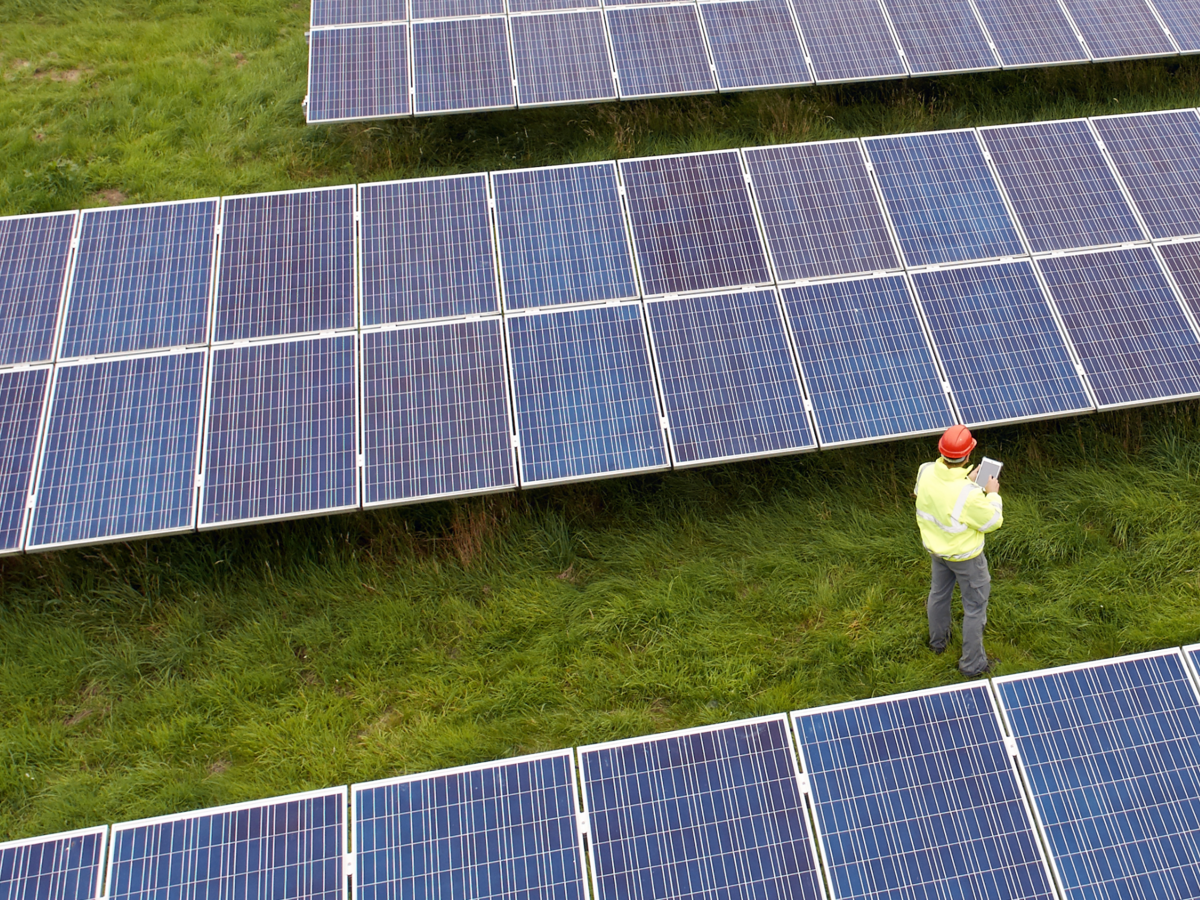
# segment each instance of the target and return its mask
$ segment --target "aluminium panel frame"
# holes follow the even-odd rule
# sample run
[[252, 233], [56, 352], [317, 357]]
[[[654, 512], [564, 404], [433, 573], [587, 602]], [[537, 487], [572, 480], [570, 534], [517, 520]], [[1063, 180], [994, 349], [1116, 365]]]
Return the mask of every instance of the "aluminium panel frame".
[[[651, 2], [639, 2], [616, 4], [605, 3], [603, 7], [605, 30], [608, 37], [618, 100], [638, 100], [715, 94], [719, 92], [716, 69], [708, 39], [699, 10], [698, 0], [651, 0]], [[626, 94], [621, 80], [609, 18], [609, 12], [669, 7], [692, 8], [695, 12], [695, 20], [704, 50], [713, 87], [681, 92], [662, 92], [643, 94]]]
[[308, 44], [308, 67], [306, 83], [306, 93], [302, 103], [306, 125], [328, 125], [362, 121], [376, 121], [412, 118], [415, 99], [415, 88], [413, 82], [414, 66], [412, 48], [412, 22], [407, 19], [376, 22], [348, 23], [337, 25], [311, 26], [311, 32], [324, 31], [393, 27], [403, 26], [406, 44], [405, 67], [408, 82], [407, 89], [409, 111], [405, 113], [395, 113], [358, 116], [340, 116], [318, 119], [312, 119], [309, 112], [313, 83], [313, 58], [314, 48], [310, 37]]
[[47, 835], [24, 838], [0, 843], [0, 852], [24, 847], [61, 841], [77, 837], [98, 836], [100, 840], [96, 863], [96, 874], [92, 884], [90, 897], [96, 900], [107, 894], [101, 894], [105, 881], [109, 825], [100, 825]]
[[[512, 67], [516, 108], [521, 109], [530, 109], [615, 102], [620, 99], [613, 44], [603, 4], [597, 0], [596, 5], [548, 10], [533, 10], [517, 12], [509, 11], [510, 63]], [[584, 13], [598, 13], [604, 36], [606, 53], [612, 85], [612, 96], [575, 100], [566, 100], [527, 102], [521, 100], [521, 84], [516, 65], [516, 45], [513, 36], [512, 20], [517, 19], [539, 17], [553, 15], [578, 15]]]

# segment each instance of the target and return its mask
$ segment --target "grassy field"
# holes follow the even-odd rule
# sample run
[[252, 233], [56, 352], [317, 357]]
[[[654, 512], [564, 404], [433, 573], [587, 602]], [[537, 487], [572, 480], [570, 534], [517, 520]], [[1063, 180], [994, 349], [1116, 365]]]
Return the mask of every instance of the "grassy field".
[[[932, 439], [764, 462], [0, 561], [0, 837], [15, 837], [953, 682], [956, 652], [937, 658], [925, 649], [923, 602], [929, 572], [917, 538], [909, 493], [917, 465], [934, 454]], [[307, 4], [110, 0], [0, 0], [0, 214], [777, 142], [1195, 105], [1200, 101], [1200, 58], [324, 128], [303, 125]], [[995, 581], [986, 642], [1005, 673], [1200, 640], [1200, 406], [1189, 404], [985, 432], [981, 449], [1005, 461], [1006, 527], [988, 542]]]

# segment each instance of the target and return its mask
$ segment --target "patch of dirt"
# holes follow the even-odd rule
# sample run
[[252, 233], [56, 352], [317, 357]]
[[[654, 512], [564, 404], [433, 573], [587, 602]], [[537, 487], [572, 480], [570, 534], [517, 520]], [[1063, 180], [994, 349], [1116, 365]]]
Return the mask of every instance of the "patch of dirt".
[[218, 759], [209, 765], [207, 769], [209, 776], [219, 776], [228, 770], [231, 766], [230, 760], [222, 759]]
[[35, 141], [40, 143], [44, 141], [46, 136], [44, 132], [36, 132], [33, 137]]
[[73, 83], [78, 82], [88, 70], [79, 67], [66, 70], [54, 70], [48, 74], [52, 81]]
[[117, 189], [107, 189], [96, 193], [95, 198], [110, 206], [120, 205], [126, 202], [127, 196], [121, 191]]
[[17, 69], [28, 68], [30, 65], [30, 61], [25, 59], [18, 58], [13, 60], [10, 65], [10, 68], [15, 70]]
[[74, 714], [64, 719], [63, 724], [68, 727], [74, 726], [91, 717], [95, 712], [89, 708], [82, 708]]
[[230, 55], [234, 58], [236, 64], [236, 68], [240, 68], [246, 64], [246, 59], [244, 54], [237, 52]]

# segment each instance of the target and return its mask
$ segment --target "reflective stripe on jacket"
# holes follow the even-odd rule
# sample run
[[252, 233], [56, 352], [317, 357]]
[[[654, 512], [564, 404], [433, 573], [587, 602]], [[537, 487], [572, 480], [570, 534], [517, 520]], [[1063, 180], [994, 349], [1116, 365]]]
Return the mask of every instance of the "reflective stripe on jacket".
[[985, 534], [999, 529], [1003, 523], [1002, 500], [998, 493], [990, 495], [968, 478], [970, 472], [966, 466], [951, 467], [940, 457], [936, 462], [923, 464], [920, 468], [915, 486], [917, 523], [925, 549], [935, 555], [953, 561], [972, 559], [984, 550]]

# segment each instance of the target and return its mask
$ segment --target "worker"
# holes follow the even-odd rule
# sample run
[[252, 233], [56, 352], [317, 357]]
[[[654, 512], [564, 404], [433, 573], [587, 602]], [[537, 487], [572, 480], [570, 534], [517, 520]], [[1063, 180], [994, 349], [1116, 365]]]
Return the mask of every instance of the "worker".
[[963, 605], [962, 648], [959, 669], [967, 677], [977, 677], [990, 671], [993, 663], [985, 654], [982, 638], [990, 589], [990, 576], [984, 550], [985, 534], [998, 530], [1004, 521], [998, 479], [992, 475], [983, 487], [974, 483], [977, 468], [968, 472], [968, 462], [977, 442], [966, 427], [955, 424], [945, 431], [938, 442], [939, 460], [920, 466], [915, 488], [917, 522], [923, 543], [931, 558], [931, 586], [927, 603], [929, 646], [937, 655], [945, 651], [951, 633], [951, 601], [955, 583], [959, 585]]

